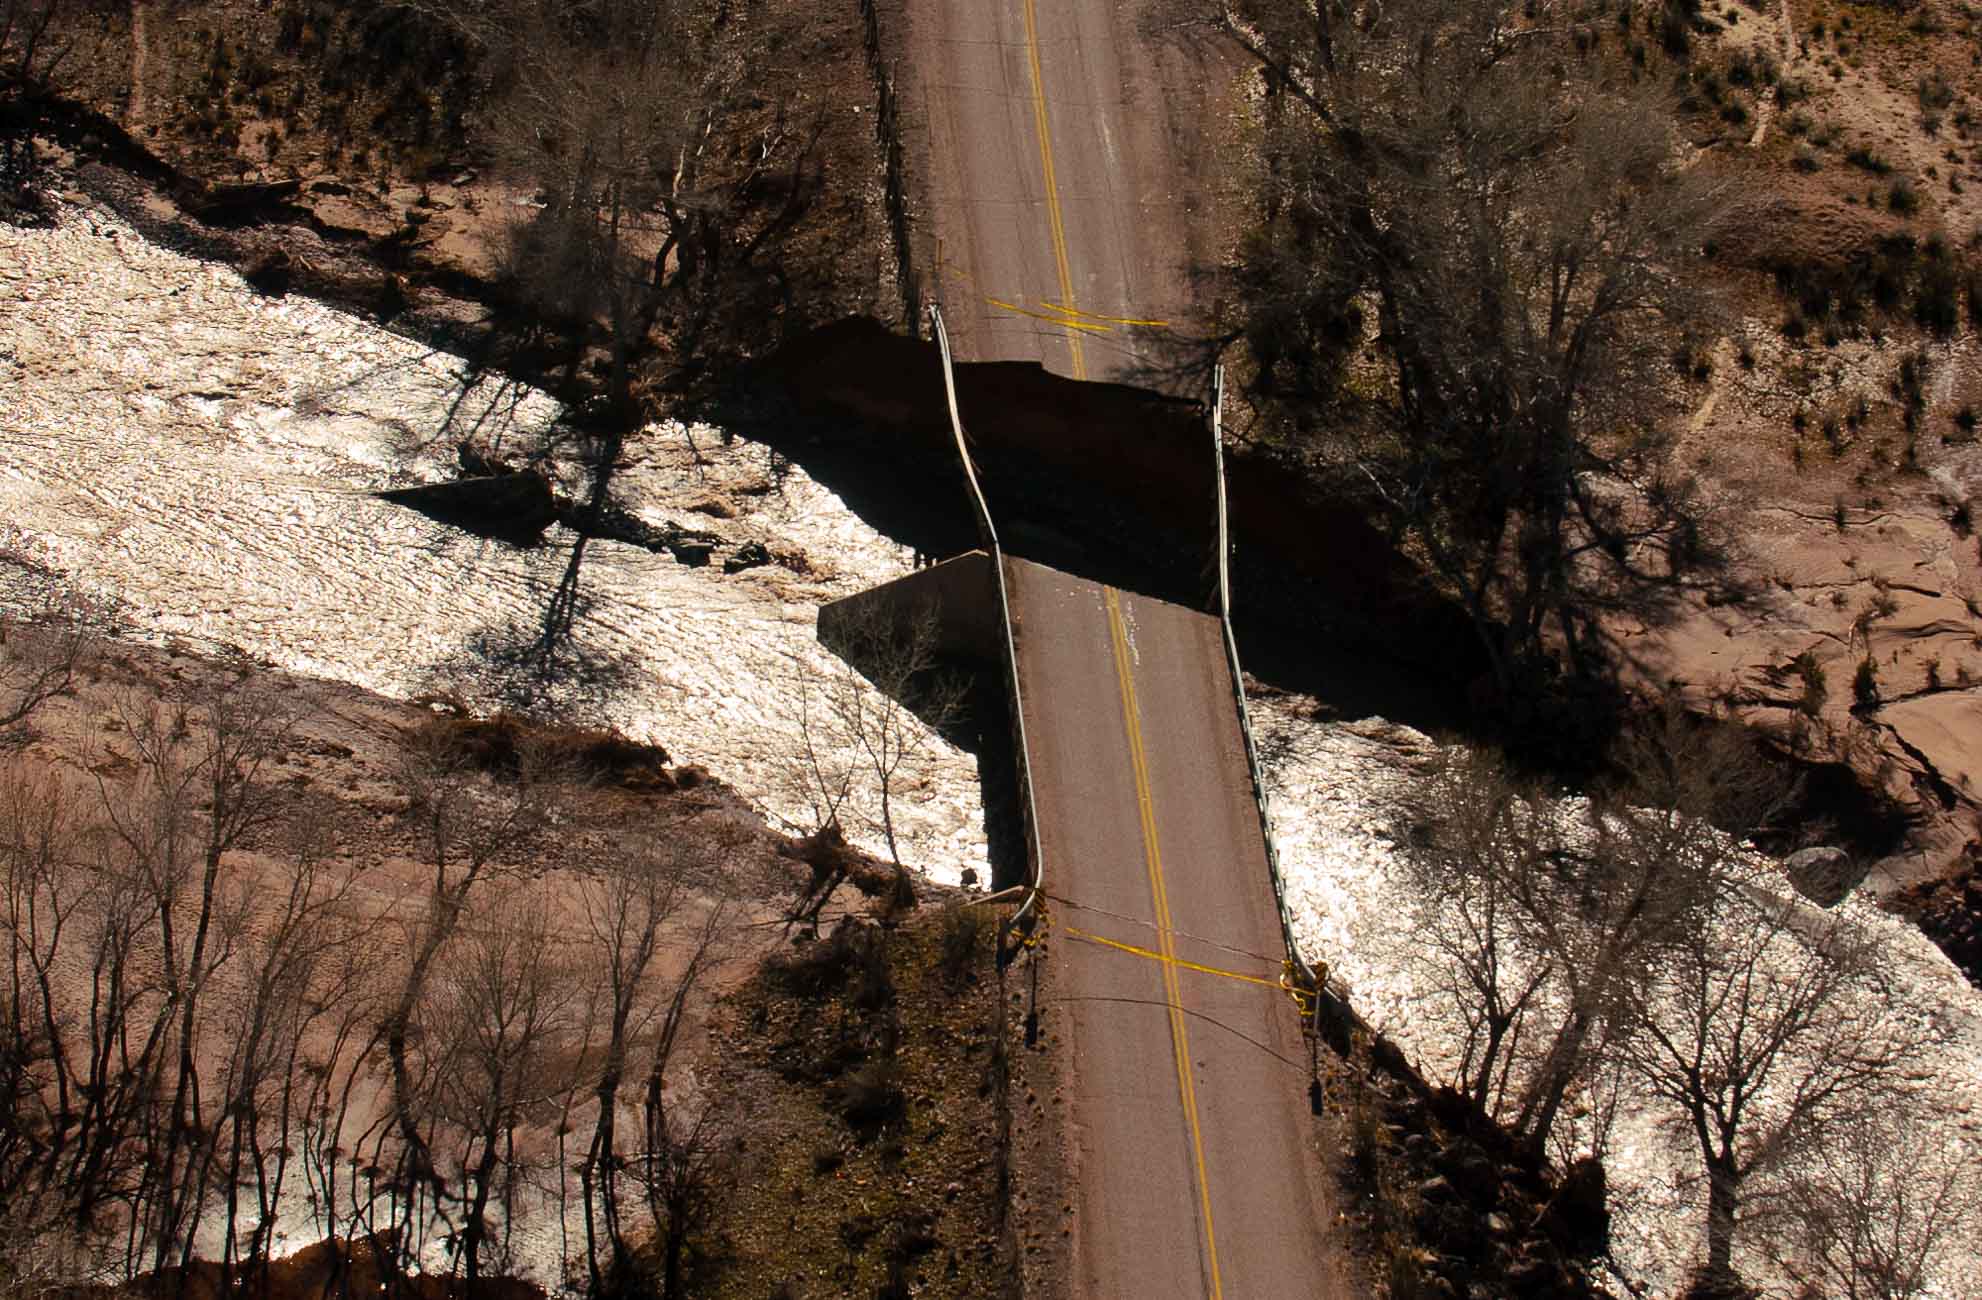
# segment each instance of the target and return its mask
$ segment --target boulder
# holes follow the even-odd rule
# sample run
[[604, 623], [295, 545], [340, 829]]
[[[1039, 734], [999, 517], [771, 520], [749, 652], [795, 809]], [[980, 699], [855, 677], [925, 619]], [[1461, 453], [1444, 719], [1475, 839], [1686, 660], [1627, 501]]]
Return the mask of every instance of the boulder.
[[1830, 907], [1843, 900], [1865, 875], [1865, 865], [1857, 862], [1844, 849], [1833, 846], [1818, 846], [1799, 850], [1784, 859], [1784, 867], [1798, 891], [1811, 901], [1823, 907]]
[[1438, 1168], [1464, 1198], [1474, 1206], [1484, 1209], [1497, 1203], [1500, 1187], [1500, 1176], [1494, 1162], [1477, 1142], [1462, 1138], [1443, 1151], [1438, 1158]]
[[294, 283], [294, 267], [287, 250], [276, 248], [256, 258], [242, 273], [248, 284], [264, 295], [275, 297], [285, 296]]

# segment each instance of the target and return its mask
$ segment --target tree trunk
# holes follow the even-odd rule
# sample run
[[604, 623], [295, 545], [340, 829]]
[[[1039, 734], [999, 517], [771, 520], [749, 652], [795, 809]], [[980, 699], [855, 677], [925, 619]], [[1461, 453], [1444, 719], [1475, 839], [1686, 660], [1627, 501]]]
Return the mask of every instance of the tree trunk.
[[1524, 1101], [1516, 1123], [1516, 1132], [1537, 1154], [1543, 1151], [1565, 1095], [1575, 1076], [1576, 1068], [1592, 1026], [1593, 1016], [1586, 1009], [1573, 1009], [1559, 1029], [1541, 1068]]
[[1707, 1161], [1709, 1197], [1707, 1221], [1707, 1251], [1705, 1278], [1714, 1285], [1725, 1286], [1738, 1280], [1730, 1260], [1739, 1200], [1739, 1174], [1731, 1158], [1721, 1157]]

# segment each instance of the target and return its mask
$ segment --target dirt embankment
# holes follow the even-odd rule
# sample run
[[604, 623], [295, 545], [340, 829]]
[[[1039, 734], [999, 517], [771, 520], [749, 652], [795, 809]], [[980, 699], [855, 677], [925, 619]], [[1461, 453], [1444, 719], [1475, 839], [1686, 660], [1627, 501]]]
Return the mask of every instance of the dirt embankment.
[[[688, 989], [667, 1079], [668, 1114], [700, 1115], [686, 1145], [701, 1198], [683, 1257], [702, 1296], [823, 1295], [895, 1285], [925, 1295], [1001, 1295], [1016, 1247], [1008, 1222], [1007, 1045], [1017, 1040], [993, 959], [996, 912], [924, 884], [919, 907], [894, 888], [894, 872], [842, 846], [852, 886], [825, 914], [830, 937], [794, 946], [778, 920], [794, 895], [816, 884], [805, 844], [790, 841], [709, 773], [608, 729], [548, 726], [510, 715], [476, 718], [448, 700], [398, 703], [355, 688], [170, 649], [104, 643], [69, 690], [46, 701], [6, 753], [8, 793], [50, 772], [87, 791], [94, 776], [111, 792], [143, 771], [142, 702], [183, 697], [205, 711], [226, 697], [254, 698], [298, 717], [254, 774], [280, 812], [224, 857], [221, 893], [248, 901], [234, 937], [249, 961], [258, 952], [302, 833], [321, 877], [347, 881], [339, 905], [377, 944], [369, 978], [393, 984], [422, 925], [438, 796], [409, 775], [435, 753], [502, 784], [549, 772], [550, 830], [489, 864], [484, 892], [525, 897], [560, 952], [596, 954], [600, 873], [640, 842], [685, 872], [690, 900], [662, 924], [654, 980], [679, 978], [677, 956], [703, 942], [719, 896], [729, 920], [706, 977]], [[376, 1276], [403, 1231], [348, 1205], [331, 1229], [357, 1247], [316, 1246], [269, 1269], [233, 1273], [229, 1291], [289, 1300], [324, 1282]], [[478, 1004], [459, 1000], [506, 913], [471, 904], [464, 930], [446, 949], [419, 1018], [425, 1040]], [[540, 1199], [525, 1192], [503, 1232], [516, 1240], [514, 1262], [541, 1279], [557, 1267], [560, 1211], [576, 1185]], [[589, 1097], [597, 1064], [588, 1018], [554, 1015], [550, 1093]], [[503, 1157], [527, 1178], [556, 1169], [558, 1107], [530, 1101]], [[542, 1292], [503, 1275], [470, 1290], [435, 1267], [433, 1240], [407, 1247], [429, 1270], [414, 1290], [426, 1300], [515, 1300]], [[381, 1070], [327, 1046], [319, 1067], [362, 1099], [384, 1084]], [[572, 957], [557, 1005], [569, 1009], [598, 994], [588, 957]], [[224, 1015], [253, 992], [234, 988], [241, 971], [223, 962], [203, 1013]], [[303, 1205], [300, 1174], [277, 1213], [293, 1243], [323, 1207]], [[198, 1297], [226, 1279], [204, 1263], [172, 1278]], [[444, 1160], [457, 1112], [436, 1108], [433, 1142]], [[582, 1102], [561, 1121], [582, 1136], [592, 1127]], [[230, 1086], [219, 1056], [206, 1071], [210, 1088]], [[364, 982], [349, 1014], [364, 1016], [374, 990]], [[7, 654], [38, 642], [15, 629]]]
[[[1727, 329], [1693, 377], [1693, 415], [1680, 432], [1679, 462], [1700, 480], [1736, 544], [1746, 597], [1687, 610], [1668, 628], [1617, 627], [1632, 676], [1645, 685], [1676, 685], [1702, 708], [1726, 712], [1800, 759], [1847, 768], [1905, 833], [1868, 866], [1867, 885], [1885, 897], [1959, 869], [1982, 840], [1982, 717], [1974, 694], [1982, 684], [1982, 565], [1970, 501], [1982, 484], [1976, 327], [1982, 323], [1982, 267], [1974, 234], [1982, 220], [1982, 144], [1971, 67], [1982, 31], [1970, 6], [1933, 0], [1902, 7], [1815, 0], [1711, 14], [1677, 72], [1679, 120], [1701, 166], [1725, 178], [1731, 213], [1709, 265], [1728, 308]], [[1812, 815], [1850, 816], [1813, 800]]]
[[[502, 328], [542, 314], [526, 308], [508, 271], [513, 235], [541, 205], [531, 184], [501, 166], [499, 76], [478, 42], [419, 7], [348, 7], [317, 0], [225, 0], [191, 10], [151, 3], [82, 24], [57, 79], [58, 99], [22, 106], [28, 125], [64, 145], [73, 164], [100, 163], [138, 176], [157, 192], [139, 192], [104, 175], [84, 178], [150, 236], [237, 266], [268, 293], [301, 292], [383, 319], [579, 400], [598, 391], [606, 359], [599, 330], [540, 320], [535, 331]], [[668, 312], [640, 347], [666, 387], [691, 396], [723, 383], [735, 364], [804, 329], [856, 312], [899, 322], [917, 300], [900, 242], [899, 155], [875, 129], [876, 103], [894, 94], [866, 42], [867, 23], [855, 4], [820, 9], [788, 0], [751, 0], [722, 10], [712, 40], [710, 93], [723, 105], [694, 149], [694, 206], [720, 212], [720, 232], [702, 239], [698, 274], [721, 281], [694, 309]]]

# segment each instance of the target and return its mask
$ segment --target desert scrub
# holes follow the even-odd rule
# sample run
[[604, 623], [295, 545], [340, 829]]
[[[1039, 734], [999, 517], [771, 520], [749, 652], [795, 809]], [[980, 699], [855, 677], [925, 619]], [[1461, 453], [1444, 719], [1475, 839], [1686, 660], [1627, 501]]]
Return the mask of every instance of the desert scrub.
[[1829, 693], [1825, 670], [1812, 651], [1804, 651], [1791, 662], [1791, 669], [1800, 680], [1802, 687], [1797, 703], [1798, 711], [1807, 717], [1814, 719], [1820, 715]]
[[1875, 708], [1880, 700], [1877, 665], [1869, 652], [1860, 661], [1854, 674], [1853, 685], [1854, 710], [1865, 711]]

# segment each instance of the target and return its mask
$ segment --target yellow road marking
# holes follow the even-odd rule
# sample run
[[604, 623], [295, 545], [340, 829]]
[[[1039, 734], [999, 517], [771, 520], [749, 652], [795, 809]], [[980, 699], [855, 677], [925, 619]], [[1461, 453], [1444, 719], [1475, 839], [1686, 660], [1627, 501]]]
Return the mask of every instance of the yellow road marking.
[[1211, 1205], [1185, 1019], [1183, 1014], [1171, 920], [1161, 862], [1161, 856], [1127, 638], [1122, 618], [1119, 593], [1111, 587], [1103, 587], [1139, 809], [1146, 861], [1155, 909], [1163, 975], [1180, 1095], [1190, 1130], [1213, 1300], [1222, 1300], [1222, 1283], [1218, 1264]]
[[1045, 307], [1065, 315], [1126, 326], [1137, 327], [1164, 328], [1171, 323], [1167, 320], [1139, 319], [1104, 315], [1080, 310], [1047, 300], [1042, 300]]
[[1095, 324], [1030, 310], [1016, 304], [988, 296], [985, 301], [995, 307], [1073, 330], [1102, 334], [1113, 332], [1113, 327], [1101, 324]]
[[1281, 981], [1198, 963], [1164, 954], [1151, 949], [1109, 938], [1071, 926], [1062, 926], [1062, 932], [1074, 938], [1113, 948], [1128, 953], [1162, 962], [1171, 963], [1183, 969], [1255, 984], [1278, 990], [1283, 988]]
[[[1069, 303], [1074, 301], [1068, 253], [1057, 186], [1037, 33], [1036, 0], [1023, 0], [1035, 122], [1043, 174], [1043, 185], [1062, 301]], [[1073, 377], [1084, 380], [1087, 376], [1079, 335], [1069, 334], [1068, 339]]]

